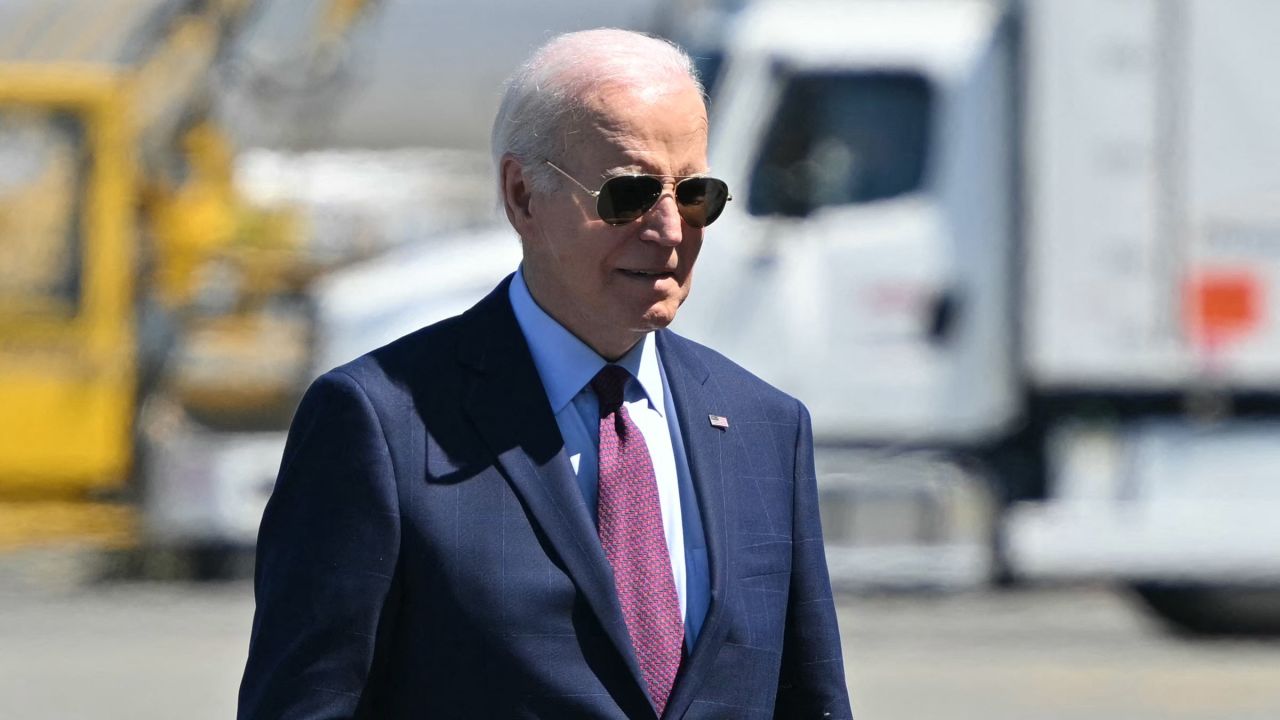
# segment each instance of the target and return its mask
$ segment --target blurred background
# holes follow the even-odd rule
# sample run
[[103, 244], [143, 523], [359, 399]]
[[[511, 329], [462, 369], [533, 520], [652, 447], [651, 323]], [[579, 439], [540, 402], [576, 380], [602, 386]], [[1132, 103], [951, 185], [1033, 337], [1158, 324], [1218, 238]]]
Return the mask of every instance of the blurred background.
[[805, 401], [813, 412], [823, 516], [854, 708], [863, 718], [1280, 718], [1280, 182], [1280, 4], [1270, 0], [647, 0], [611, 4], [563, 0], [0, 0], [0, 718], [232, 718], [252, 618], [252, 549], [293, 408], [312, 377], [402, 334], [467, 308], [517, 265], [520, 247], [498, 215], [487, 135], [504, 79], [532, 49], [559, 32], [610, 24], [670, 37], [694, 55], [711, 99], [711, 167], [733, 187], [735, 200], [707, 237], [693, 294], [675, 325]]

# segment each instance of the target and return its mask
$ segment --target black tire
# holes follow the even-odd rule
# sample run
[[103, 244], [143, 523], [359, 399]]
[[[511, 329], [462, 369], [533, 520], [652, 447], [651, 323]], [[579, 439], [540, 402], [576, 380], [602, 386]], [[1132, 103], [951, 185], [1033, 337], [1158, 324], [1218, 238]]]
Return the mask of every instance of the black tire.
[[254, 548], [218, 543], [202, 543], [188, 548], [185, 552], [191, 579], [201, 582], [216, 582], [242, 580], [252, 578], [254, 570]]
[[1174, 631], [1185, 635], [1206, 637], [1219, 636], [1280, 636], [1280, 585], [1238, 586], [1149, 583], [1141, 583], [1131, 586], [1136, 597]]

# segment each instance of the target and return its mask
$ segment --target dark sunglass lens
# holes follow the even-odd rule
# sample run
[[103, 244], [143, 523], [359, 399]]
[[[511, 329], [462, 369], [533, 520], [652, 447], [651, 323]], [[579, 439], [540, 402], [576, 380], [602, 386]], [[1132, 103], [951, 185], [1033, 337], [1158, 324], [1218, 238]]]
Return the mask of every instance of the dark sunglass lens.
[[676, 187], [676, 198], [680, 213], [686, 222], [692, 227], [704, 227], [715, 221], [723, 210], [728, 198], [728, 189], [726, 183], [716, 178], [704, 177], [696, 177], [683, 180]]
[[626, 224], [639, 218], [656, 203], [662, 192], [662, 183], [658, 178], [647, 176], [620, 176], [609, 179], [602, 185], [597, 201], [597, 210], [601, 219], [607, 223], [615, 225]]

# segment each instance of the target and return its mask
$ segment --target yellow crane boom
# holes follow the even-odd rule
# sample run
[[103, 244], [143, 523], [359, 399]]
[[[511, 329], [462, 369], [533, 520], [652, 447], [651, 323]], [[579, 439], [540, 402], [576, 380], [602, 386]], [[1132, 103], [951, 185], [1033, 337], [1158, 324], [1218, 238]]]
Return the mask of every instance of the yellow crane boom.
[[[121, 538], [129, 534], [101, 517], [129, 518], [129, 504], [104, 510], [96, 501], [105, 495], [137, 500], [127, 485], [138, 469], [136, 431], [140, 407], [154, 388], [149, 371], [163, 365], [165, 348], [147, 346], [140, 330], [140, 317], [160, 314], [182, 348], [212, 337], [209, 347], [226, 347], [228, 337], [261, 338], [271, 322], [261, 311], [272, 293], [286, 292], [316, 272], [298, 251], [301, 235], [285, 214], [256, 211], [237, 196], [230, 177], [234, 151], [212, 116], [212, 74], [220, 57], [259, 3], [248, 0], [6, 0], [0, 4], [0, 548], [58, 533], [61, 524], [73, 533]], [[212, 269], [230, 263], [246, 270], [234, 302], [215, 313], [194, 310]], [[313, 33], [317, 48], [339, 41], [369, 4], [360, 0], [331, 0]], [[289, 388], [273, 387], [241, 402], [286, 400]], [[227, 396], [206, 387], [190, 387], [191, 396], [221, 402]], [[295, 322], [280, 335], [299, 334]]]

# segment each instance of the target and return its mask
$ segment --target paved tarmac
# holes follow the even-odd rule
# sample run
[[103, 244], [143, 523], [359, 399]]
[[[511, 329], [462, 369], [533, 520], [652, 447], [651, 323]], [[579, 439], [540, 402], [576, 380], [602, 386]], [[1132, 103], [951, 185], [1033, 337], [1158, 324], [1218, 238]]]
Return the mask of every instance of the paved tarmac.
[[[1209, 642], [1175, 639], [1136, 613], [1124, 599], [1103, 588], [921, 595], [841, 596], [839, 606], [850, 687], [858, 718], [900, 720], [966, 719], [1001, 720], [1273, 720], [1280, 717], [1280, 644], [1238, 640]], [[33, 583], [15, 576], [0, 562], [0, 718], [31, 720], [210, 720], [231, 718], [253, 610], [250, 585], [243, 581], [227, 583], [84, 582], [69, 571], [51, 581]]]
[[863, 719], [920, 720], [1274, 720], [1280, 717], [1280, 643], [1243, 640], [1197, 641], [1176, 638], [1135, 610], [1126, 598], [1106, 588], [973, 593], [939, 597], [911, 596], [842, 599], [840, 615], [849, 684], [857, 715]]

